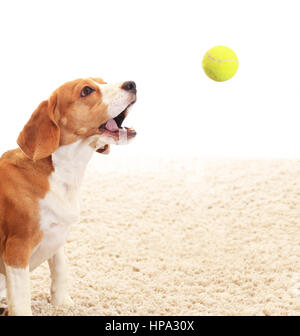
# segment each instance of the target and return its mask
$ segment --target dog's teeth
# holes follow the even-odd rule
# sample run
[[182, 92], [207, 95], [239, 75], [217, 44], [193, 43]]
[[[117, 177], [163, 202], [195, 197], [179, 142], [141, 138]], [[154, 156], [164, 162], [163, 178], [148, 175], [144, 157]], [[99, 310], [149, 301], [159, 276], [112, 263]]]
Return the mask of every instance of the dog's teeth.
[[120, 145], [124, 145], [127, 144], [127, 130], [125, 129], [123, 129], [119, 131], [119, 139], [117, 143]]

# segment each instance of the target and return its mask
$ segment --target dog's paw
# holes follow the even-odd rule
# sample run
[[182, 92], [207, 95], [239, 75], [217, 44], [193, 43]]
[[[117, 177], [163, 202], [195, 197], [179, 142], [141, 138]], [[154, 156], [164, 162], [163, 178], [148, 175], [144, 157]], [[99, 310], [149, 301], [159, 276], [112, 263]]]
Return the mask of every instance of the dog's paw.
[[64, 296], [58, 296], [56, 295], [52, 296], [50, 301], [52, 305], [57, 306], [73, 306], [74, 304], [74, 303], [70, 296], [68, 294]]
[[68, 295], [66, 295], [62, 304], [62, 305], [67, 306], [74, 306], [74, 302], [70, 296]]

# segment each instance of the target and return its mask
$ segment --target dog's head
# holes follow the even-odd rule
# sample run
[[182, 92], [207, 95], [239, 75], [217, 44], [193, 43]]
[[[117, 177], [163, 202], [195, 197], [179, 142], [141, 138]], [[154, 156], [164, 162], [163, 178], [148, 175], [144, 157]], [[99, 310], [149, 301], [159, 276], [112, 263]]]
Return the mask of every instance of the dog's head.
[[101, 149], [97, 150], [101, 153], [106, 150], [110, 144], [117, 144], [133, 139], [137, 133], [131, 128], [123, 128], [122, 124], [128, 113], [131, 107], [136, 102], [136, 86], [134, 82], [130, 81], [122, 82], [114, 84], [108, 84], [99, 78], [90, 78], [86, 79], [79, 79], [66, 83], [55, 90], [48, 100], [42, 102], [33, 113], [30, 119], [24, 127], [18, 138], [17, 143], [25, 154], [30, 158], [37, 161], [50, 155], [60, 146], [71, 144], [80, 139], [91, 137], [97, 138], [97, 142], [107, 145]]

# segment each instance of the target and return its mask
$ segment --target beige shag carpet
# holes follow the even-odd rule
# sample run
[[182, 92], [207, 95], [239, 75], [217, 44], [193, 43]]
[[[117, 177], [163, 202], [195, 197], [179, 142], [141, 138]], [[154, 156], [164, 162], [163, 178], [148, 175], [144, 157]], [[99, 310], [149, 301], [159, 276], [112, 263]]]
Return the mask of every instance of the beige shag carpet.
[[172, 159], [119, 157], [110, 156], [98, 157], [89, 165], [82, 188], [82, 204], [81, 221], [72, 227], [65, 249], [69, 264], [69, 291], [75, 303], [74, 307], [54, 308], [48, 303], [50, 280], [46, 262], [32, 273], [32, 299], [33, 313], [37, 315], [300, 315], [300, 160], [229, 160], [205, 161], [184, 158]]

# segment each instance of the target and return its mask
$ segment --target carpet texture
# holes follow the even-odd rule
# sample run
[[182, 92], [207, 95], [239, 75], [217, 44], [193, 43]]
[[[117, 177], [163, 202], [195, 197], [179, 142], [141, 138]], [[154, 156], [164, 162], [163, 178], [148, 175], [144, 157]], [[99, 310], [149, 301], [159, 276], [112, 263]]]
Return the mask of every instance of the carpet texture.
[[194, 159], [161, 159], [102, 156], [89, 164], [82, 189], [82, 204], [81, 221], [72, 227], [65, 249], [69, 265], [69, 291], [75, 305], [71, 307], [54, 308], [48, 303], [50, 280], [47, 262], [32, 272], [32, 312], [37, 315], [300, 315], [300, 160], [232, 160], [202, 161]]

